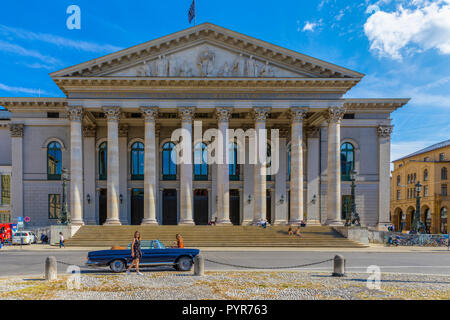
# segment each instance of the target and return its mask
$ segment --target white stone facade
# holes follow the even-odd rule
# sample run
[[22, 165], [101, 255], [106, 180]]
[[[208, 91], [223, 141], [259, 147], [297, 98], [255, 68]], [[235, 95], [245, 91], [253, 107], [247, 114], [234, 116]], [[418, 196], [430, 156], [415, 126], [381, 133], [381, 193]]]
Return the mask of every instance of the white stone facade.
[[[10, 134], [0, 142], [8, 155], [0, 154], [0, 160], [12, 167], [12, 219], [29, 215], [33, 225], [39, 226], [57, 223], [55, 219], [50, 219], [49, 194], [62, 194], [61, 179], [51, 180], [47, 168], [49, 143], [56, 141], [61, 147], [61, 167], [70, 170], [68, 200], [73, 224], [204, 224], [216, 217], [219, 224], [251, 224], [265, 218], [274, 224], [297, 224], [304, 220], [311, 224], [341, 225], [342, 195], [350, 195], [350, 182], [341, 180], [341, 147], [345, 142], [353, 145], [353, 166], [357, 173], [356, 203], [363, 225], [372, 226], [382, 225], [389, 216], [389, 181], [390, 137], [385, 128], [391, 128], [390, 113], [407, 103], [408, 99], [342, 99], [343, 95], [362, 79], [362, 74], [257, 40], [211, 24], [203, 24], [114, 54], [50, 74], [67, 98], [0, 98], [0, 104], [12, 113], [7, 123]], [[203, 135], [208, 128], [216, 128], [223, 132], [229, 129], [279, 129], [279, 171], [268, 179], [264, 174], [265, 166], [248, 163], [249, 143], [244, 147], [247, 160], [234, 175], [229, 165], [208, 165], [206, 176], [197, 177], [192, 164], [177, 164], [175, 174], [167, 174], [163, 154], [165, 143], [170, 142], [173, 130], [181, 128], [193, 133], [195, 121], [202, 120]], [[106, 178], [101, 174], [101, 145], [107, 141]], [[143, 152], [145, 161], [132, 164], [133, 152]], [[191, 151], [198, 141], [194, 138], [182, 141]], [[142, 144], [142, 151], [131, 148]]]

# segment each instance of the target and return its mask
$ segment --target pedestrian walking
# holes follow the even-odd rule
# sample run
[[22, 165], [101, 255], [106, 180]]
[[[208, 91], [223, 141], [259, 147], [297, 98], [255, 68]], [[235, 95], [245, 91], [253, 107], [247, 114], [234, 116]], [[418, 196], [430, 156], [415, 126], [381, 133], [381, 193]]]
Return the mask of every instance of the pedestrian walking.
[[141, 238], [140, 234], [137, 230], [134, 234], [134, 238], [131, 247], [131, 251], [132, 261], [128, 268], [126, 272], [126, 274], [130, 274], [130, 271], [133, 266], [135, 266], [137, 274], [139, 275], [143, 275], [139, 270], [139, 264], [140, 260], [142, 257], [142, 253], [140, 245]]
[[64, 247], [65, 248], [64, 242], [65, 240], [62, 232], [60, 232], [59, 235], [59, 248], [60, 248]]

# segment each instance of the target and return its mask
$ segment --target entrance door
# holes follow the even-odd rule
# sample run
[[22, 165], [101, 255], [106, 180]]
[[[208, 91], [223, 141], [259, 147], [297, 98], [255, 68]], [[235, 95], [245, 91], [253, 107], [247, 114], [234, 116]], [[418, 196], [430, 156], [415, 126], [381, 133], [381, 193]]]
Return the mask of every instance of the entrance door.
[[230, 220], [233, 225], [240, 225], [240, 199], [239, 190], [233, 189], [231, 189], [230, 192], [229, 200], [230, 204], [229, 206], [230, 210]]
[[162, 224], [165, 225], [177, 225], [178, 223], [177, 210], [177, 193], [176, 189], [164, 189], [163, 194], [163, 213]]
[[271, 194], [270, 190], [267, 190], [266, 193], [266, 219], [269, 224], [272, 224], [271, 204]]
[[194, 221], [196, 225], [207, 225], [209, 221], [208, 208], [208, 191], [205, 189], [195, 189], [194, 192]]
[[144, 216], [144, 189], [132, 189], [131, 194], [131, 225], [140, 225]]
[[103, 225], [106, 221], [107, 217], [107, 189], [100, 189], [99, 196], [99, 225]]

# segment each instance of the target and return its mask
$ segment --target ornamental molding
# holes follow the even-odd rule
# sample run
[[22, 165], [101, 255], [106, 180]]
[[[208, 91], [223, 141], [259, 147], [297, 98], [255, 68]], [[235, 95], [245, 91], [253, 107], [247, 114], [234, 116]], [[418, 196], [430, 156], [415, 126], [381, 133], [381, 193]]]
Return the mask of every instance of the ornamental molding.
[[216, 109], [216, 117], [219, 122], [228, 122], [231, 116], [231, 115], [233, 108], [231, 107], [219, 107], [217, 108]]
[[325, 115], [325, 117], [328, 123], [340, 123], [345, 113], [346, 109], [343, 107], [329, 107]]
[[103, 112], [104, 112], [107, 119], [107, 121], [120, 121], [121, 111], [120, 107], [103, 107]]
[[178, 110], [178, 114], [182, 121], [192, 121], [195, 113], [195, 107], [179, 107]]
[[289, 111], [289, 116], [291, 120], [291, 122], [302, 122], [305, 117], [308, 110], [308, 108], [304, 107], [291, 107]]
[[393, 126], [391, 125], [379, 125], [377, 129], [378, 136], [382, 138], [390, 138], [391, 135], [393, 131]]
[[83, 107], [79, 106], [68, 106], [67, 108], [66, 106], [67, 116], [70, 121], [82, 121], [83, 117]]
[[10, 131], [11, 137], [23, 137], [23, 133], [24, 125], [22, 124], [10, 124]]
[[88, 126], [83, 126], [83, 136], [86, 137], [96, 137], [96, 126], [90, 125]]
[[146, 122], [149, 121], [154, 121], [157, 119], [159, 110], [158, 107], [141, 107], [140, 109], [143, 115]]
[[129, 126], [126, 124], [122, 124], [124, 125], [119, 125], [118, 132], [118, 136], [121, 137], [128, 137]]
[[271, 108], [269, 107], [254, 107], [252, 111], [252, 115], [255, 122], [262, 122], [266, 121], [269, 111], [270, 113]]

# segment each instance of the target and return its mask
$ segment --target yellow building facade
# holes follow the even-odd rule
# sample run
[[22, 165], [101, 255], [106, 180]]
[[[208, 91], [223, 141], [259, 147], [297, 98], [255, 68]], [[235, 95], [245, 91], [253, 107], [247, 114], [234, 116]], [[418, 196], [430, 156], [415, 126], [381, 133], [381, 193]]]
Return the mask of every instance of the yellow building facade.
[[421, 186], [420, 197], [421, 219], [429, 233], [448, 233], [448, 227], [447, 222], [450, 205], [450, 197], [448, 191], [450, 184], [450, 139], [428, 147], [394, 161], [394, 170], [392, 171], [391, 188], [391, 221], [395, 227], [396, 231], [411, 230], [412, 223], [416, 208], [416, 184], [420, 182]]

